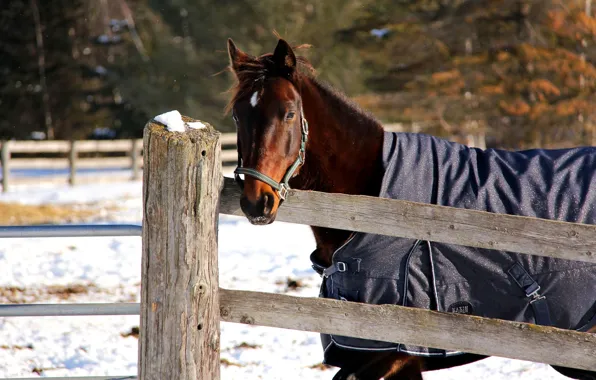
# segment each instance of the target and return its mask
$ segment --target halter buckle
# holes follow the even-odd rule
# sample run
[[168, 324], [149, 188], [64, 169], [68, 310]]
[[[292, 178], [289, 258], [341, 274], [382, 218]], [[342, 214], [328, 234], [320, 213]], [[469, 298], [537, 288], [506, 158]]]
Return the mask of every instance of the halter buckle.
[[278, 191], [278, 195], [279, 193], [280, 200], [284, 201], [286, 198], [288, 194], [289, 190], [288, 186], [284, 183], [282, 183], [280, 184], [280, 188]]

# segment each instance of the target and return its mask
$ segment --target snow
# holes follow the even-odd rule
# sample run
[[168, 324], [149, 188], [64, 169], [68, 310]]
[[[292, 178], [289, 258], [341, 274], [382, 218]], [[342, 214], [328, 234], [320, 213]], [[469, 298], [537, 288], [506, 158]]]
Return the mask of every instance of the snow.
[[173, 110], [154, 117], [154, 120], [161, 123], [166, 126], [169, 131], [180, 132], [185, 132], [187, 127], [194, 129], [201, 129], [207, 127], [201, 122], [185, 122], [182, 120], [182, 116], [179, 111]]
[[[14, 302], [140, 302], [141, 239], [137, 237], [91, 237], [85, 238], [12, 239], [0, 240], [0, 297], [12, 297]], [[122, 376], [136, 374], [138, 342], [136, 338], [124, 336], [140, 323], [138, 316], [71, 317], [0, 318], [0, 377], [34, 377], [36, 371], [45, 376]], [[310, 268], [309, 254], [316, 245], [308, 227], [278, 222], [265, 226], [253, 226], [241, 217], [220, 216], [219, 229], [219, 254], [220, 286], [227, 288], [284, 293], [297, 296], [317, 297], [321, 278]], [[323, 370], [311, 367], [321, 362], [323, 353], [318, 334], [296, 331], [221, 322], [221, 337], [222, 379], [304, 379], [331, 380], [337, 369]], [[0, 201], [15, 201], [27, 204], [87, 204], [106, 208], [92, 223], [142, 223], [142, 182], [127, 182], [99, 185], [13, 188], [9, 193], [0, 195]], [[546, 365], [498, 358], [491, 358], [472, 364], [452, 369], [425, 373], [424, 380], [455, 379], [495, 379], [560, 380], [565, 379]], [[66, 296], [56, 291], [56, 287], [77, 285], [84, 291]], [[299, 281], [304, 285], [294, 290], [287, 289], [288, 279]]]
[[385, 36], [389, 33], [389, 30], [385, 28], [381, 29], [373, 29], [370, 31], [371, 35], [372, 35], [378, 38], [381, 38]]
[[187, 126], [192, 129], [202, 129], [206, 127], [202, 122], [187, 122], [186, 125]]
[[181, 132], [185, 132], [184, 122], [182, 121], [182, 117], [179, 111], [174, 110], [159, 115], [155, 117], [154, 116], [154, 120], [161, 123], [166, 126], [169, 131]]

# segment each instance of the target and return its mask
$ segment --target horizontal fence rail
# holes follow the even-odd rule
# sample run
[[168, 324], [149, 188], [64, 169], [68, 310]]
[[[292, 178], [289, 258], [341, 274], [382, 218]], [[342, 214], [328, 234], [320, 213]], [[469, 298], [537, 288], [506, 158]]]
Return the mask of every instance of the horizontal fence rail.
[[[537, 361], [583, 369], [596, 370], [596, 364], [592, 356], [596, 349], [596, 335], [549, 327], [443, 312], [435, 312], [422, 309], [392, 305], [373, 305], [319, 298], [299, 297], [277, 294], [224, 289], [220, 288], [220, 321], [324, 333], [446, 349], [452, 349], [483, 355], [508, 357], [513, 359]], [[140, 303], [124, 304], [62, 304], [0, 305], [0, 317], [53, 316], [130, 315], [139, 315]]]
[[[138, 378], [135, 376], [98, 376], [76, 377], [44, 377], [42, 378], [49, 380], [135, 380]], [[35, 377], [33, 378], [2, 378], [2, 380], [38, 380], [42, 377]]]
[[596, 335], [544, 326], [452, 313], [431, 311], [424, 309], [391, 305], [375, 305], [321, 298], [298, 297], [279, 294], [220, 289], [220, 312], [222, 321], [323, 333], [460, 351], [468, 353], [542, 362], [569, 367], [596, 371]]
[[0, 226], [0, 238], [37, 238], [60, 237], [95, 237], [118, 236], [141, 236], [142, 232], [142, 225], [126, 224], [92, 225], [77, 224], [75, 225], [56, 225], [22, 226]]
[[[501, 250], [573, 260], [596, 263], [596, 225], [573, 223], [472, 210], [390, 199], [310, 191], [290, 190], [287, 200], [279, 210], [276, 220], [309, 225], [439, 242], [495, 250]], [[224, 186], [221, 199], [220, 213], [243, 216], [239, 205], [240, 190], [232, 178], [224, 178]]]
[[57, 316], [96, 316], [119, 315], [139, 315], [140, 308], [139, 303], [84, 303], [80, 304], [0, 304], [0, 317], [24, 317]]
[[[8, 190], [10, 182], [18, 182], [19, 184], [40, 183], [41, 177], [37, 177], [33, 180], [25, 177], [10, 178], [10, 169], [65, 169], [70, 168], [72, 173], [67, 180], [71, 185], [76, 184], [102, 181], [103, 182], [120, 181], [124, 178], [115, 178], [111, 175], [101, 174], [88, 178], [76, 174], [76, 170], [80, 169], [101, 168], [118, 169], [129, 168], [133, 171], [131, 179], [136, 180], [140, 179], [139, 172], [143, 166], [143, 152], [142, 139], [117, 140], [79, 140], [74, 142], [61, 140], [43, 141], [8, 141], [0, 142], [0, 163], [2, 167], [3, 178], [2, 183], [4, 191]], [[222, 146], [220, 157], [225, 173], [230, 174], [237, 162], [238, 156], [236, 145], [237, 133], [222, 133], [219, 140]], [[127, 157], [79, 157], [79, 153], [122, 153], [127, 152]], [[65, 157], [42, 158], [38, 157], [11, 157], [11, 154], [27, 155], [48, 154], [61, 154]], [[66, 180], [51, 174], [43, 177], [43, 182], [63, 182]], [[397, 124], [387, 124], [383, 127], [389, 131], [403, 131], [402, 126]]]
[[[0, 317], [35, 317], [98, 316], [140, 315], [140, 303], [84, 303], [82, 304], [0, 304]], [[142, 226], [131, 224], [113, 224], [111, 225], [54, 225], [32, 226], [0, 226], [0, 238], [36, 238], [59, 237], [86, 237], [109, 236], [142, 236]], [[75, 377], [47, 377], [48, 379], [61, 380], [130, 380], [137, 379], [136, 375], [128, 376], [97, 376]], [[18, 380], [31, 380], [40, 378], [18, 378]], [[1, 380], [17, 380], [16, 378], [4, 378]]]

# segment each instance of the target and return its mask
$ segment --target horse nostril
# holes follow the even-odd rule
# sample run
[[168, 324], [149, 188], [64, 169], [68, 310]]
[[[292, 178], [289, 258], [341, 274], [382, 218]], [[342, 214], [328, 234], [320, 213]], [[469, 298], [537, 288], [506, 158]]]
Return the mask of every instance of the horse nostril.
[[271, 213], [272, 209], [272, 202], [270, 202], [270, 200], [272, 197], [268, 194], [264, 194], [263, 197], [263, 215], [268, 215]]
[[275, 198], [274, 194], [268, 192], [268, 193], [263, 194], [262, 198], [263, 206], [263, 214], [267, 216], [270, 216], [273, 210], [275, 202]]

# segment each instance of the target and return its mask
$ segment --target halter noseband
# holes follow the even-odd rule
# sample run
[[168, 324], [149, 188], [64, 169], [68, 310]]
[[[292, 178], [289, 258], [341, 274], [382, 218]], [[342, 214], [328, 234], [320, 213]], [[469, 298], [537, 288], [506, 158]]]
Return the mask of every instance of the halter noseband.
[[291, 179], [295, 172], [305, 161], [306, 145], [308, 137], [308, 123], [305, 117], [302, 108], [300, 112], [302, 132], [301, 137], [301, 143], [298, 156], [292, 165], [288, 169], [280, 182], [276, 181], [270, 177], [260, 172], [255, 169], [242, 167], [243, 162], [240, 151], [240, 147], [238, 145], [238, 165], [234, 172], [236, 182], [237, 182], [242, 189], [244, 186], [244, 181], [240, 178], [240, 174], [249, 175], [269, 185], [276, 190], [282, 203], [284, 201], [290, 188], [289, 181]]

